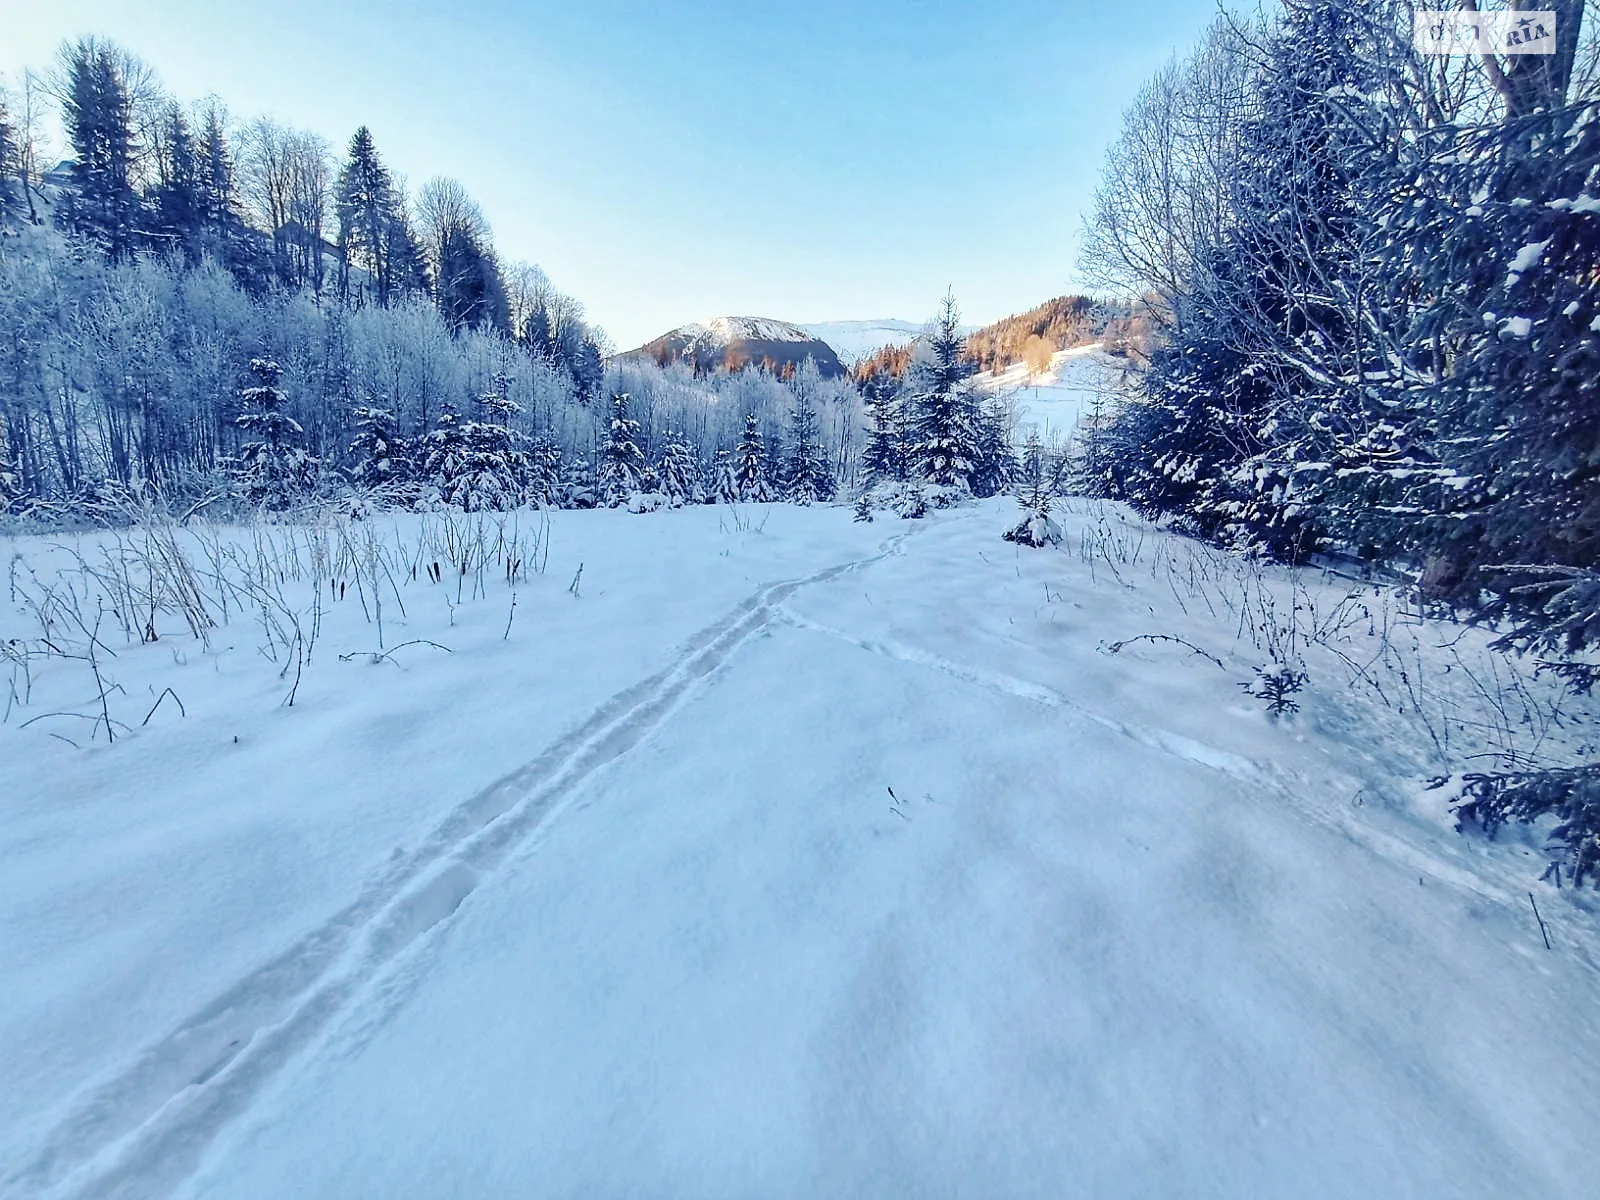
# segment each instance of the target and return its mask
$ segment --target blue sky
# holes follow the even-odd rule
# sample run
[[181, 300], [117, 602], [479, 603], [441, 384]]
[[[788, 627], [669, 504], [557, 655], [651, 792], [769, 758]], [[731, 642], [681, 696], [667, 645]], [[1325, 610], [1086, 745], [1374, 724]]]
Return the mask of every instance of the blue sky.
[[488, 213], [503, 257], [538, 262], [624, 348], [690, 319], [733, 313], [806, 321], [874, 317], [927, 318], [951, 285], [969, 321], [988, 321], [1072, 289], [1079, 227], [1107, 144], [1137, 86], [1173, 52], [1187, 49], [1217, 10], [1210, 0], [1126, 0], [1098, 5], [1041, 0], [761, 3], [592, 0], [582, 3], [414, 3], [409, 0], [278, 0], [271, 4], [210, 0], [0, 0], [0, 68], [14, 84], [23, 65], [46, 66], [62, 39], [93, 31], [109, 36], [147, 60], [181, 100], [216, 93], [241, 120], [263, 113], [322, 134], [340, 151], [357, 124], [368, 123], [387, 162], [416, 186], [434, 174], [458, 177]]

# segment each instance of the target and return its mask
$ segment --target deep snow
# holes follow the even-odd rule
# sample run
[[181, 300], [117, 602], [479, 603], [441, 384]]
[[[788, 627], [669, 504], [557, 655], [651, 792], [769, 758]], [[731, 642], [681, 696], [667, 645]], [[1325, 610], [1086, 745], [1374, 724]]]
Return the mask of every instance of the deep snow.
[[[1419, 778], [1441, 763], [1423, 716], [1465, 756], [1501, 735], [1462, 686], [1398, 713], [1338, 674], [1332, 655], [1303, 649], [1312, 680], [1299, 716], [1275, 722], [1240, 688], [1272, 639], [1227, 610], [1251, 589], [1273, 597], [1350, 617], [1340, 647], [1368, 648], [1392, 614], [1344, 580], [1250, 570], [1096, 506], [1062, 514], [1067, 546], [1039, 552], [999, 541], [1016, 508], [997, 501], [915, 522], [851, 523], [848, 508], [555, 513], [548, 570], [521, 585], [508, 635], [509, 587], [449, 610], [450, 585], [406, 584], [384, 644], [434, 638], [381, 663], [336, 654], [375, 648], [375, 631], [348, 598], [333, 608], [294, 708], [242, 617], [205, 653], [175, 629], [115, 660], [130, 725], [169, 684], [186, 703], [114, 744], [74, 749], [47, 734], [82, 722], [0, 725], [0, 976], [14, 982], [0, 1016], [0, 1193], [9, 1196], [783, 1195], [1588, 1196], [1600, 1165], [1596, 925], [1591, 899], [1539, 885], [1534, 839], [1464, 840]], [[1407, 626], [1397, 650], [1481, 666], [1481, 638]], [[87, 703], [81, 670], [39, 678], [33, 711]], [[61, 550], [23, 538], [1, 549], [45, 575]], [[1112, 643], [1155, 631], [1186, 637], [1225, 666], [1167, 642]], [[1545, 952], [1526, 902], [1535, 889], [1557, 946]]]

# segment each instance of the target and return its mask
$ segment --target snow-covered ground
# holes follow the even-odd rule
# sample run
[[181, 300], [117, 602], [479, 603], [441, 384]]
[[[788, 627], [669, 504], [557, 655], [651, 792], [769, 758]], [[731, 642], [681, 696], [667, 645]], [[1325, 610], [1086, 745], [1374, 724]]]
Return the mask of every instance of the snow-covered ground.
[[[87, 662], [37, 659], [30, 703], [0, 724], [0, 979], [0, 1194], [11, 1196], [965, 1195], [1574, 1197], [1593, 1195], [1600, 1068], [1600, 923], [1591, 897], [1539, 885], [1536, 838], [1465, 839], [1420, 779], [1440, 762], [1508, 737], [1465, 680], [1487, 661], [1474, 634], [1405, 624], [1384, 599], [1337, 578], [1256, 570], [1096, 507], [1063, 514], [1063, 549], [1021, 550], [999, 540], [1016, 506], [1001, 500], [912, 522], [852, 523], [847, 507], [553, 513], [546, 570], [519, 576], [380, 572], [385, 649], [425, 638], [382, 659], [372, 600], [348, 572], [471, 535], [411, 517], [313, 531], [217, 531], [213, 545], [237, 545], [321, 631], [291, 708], [258, 615], [238, 610], [201, 645], [168, 613], [146, 646], [101, 633], [115, 744], [92, 721], [101, 703]], [[38, 599], [48, 591], [67, 642], [66, 587], [89, 624], [101, 536], [0, 543], [14, 570], [0, 637], [38, 638]], [[1461, 661], [1445, 692], [1387, 707], [1340, 670], [1384, 652]], [[1299, 715], [1274, 721], [1240, 687], [1277, 646], [1311, 672]], [[1531, 885], [1552, 931], [1546, 952], [1527, 904]]]
[[1047, 446], [1067, 440], [1082, 417], [1092, 412], [1098, 399], [1109, 406], [1127, 365], [1097, 343], [1055, 352], [1047, 369], [1035, 375], [1022, 363], [1014, 364], [1002, 372], [979, 376], [977, 382], [982, 391], [1012, 396], [1018, 419], [1018, 440], [1025, 439], [1030, 431], [1036, 431]]

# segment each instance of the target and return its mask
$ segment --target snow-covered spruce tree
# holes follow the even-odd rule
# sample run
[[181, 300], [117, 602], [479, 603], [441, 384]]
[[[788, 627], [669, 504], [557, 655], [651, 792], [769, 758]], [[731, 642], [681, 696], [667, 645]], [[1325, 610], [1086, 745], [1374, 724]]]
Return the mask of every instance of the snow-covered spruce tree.
[[491, 391], [478, 398], [482, 419], [459, 425], [460, 451], [458, 468], [441, 489], [442, 499], [468, 512], [509, 511], [525, 503], [530, 466], [525, 448], [526, 436], [511, 427], [510, 421], [523, 410], [506, 395], [507, 380], [501, 378]]
[[[1422, 462], [1387, 491], [1385, 512], [1403, 512], [1413, 537], [1392, 539], [1426, 558], [1425, 591], [1432, 597], [1522, 619], [1529, 639], [1538, 640], [1539, 612], [1557, 597], [1571, 610], [1572, 585], [1562, 569], [1588, 570], [1600, 561], [1600, 212], [1600, 106], [1590, 104], [1534, 114], [1459, 138], [1441, 153], [1429, 200], [1412, 206], [1411, 242], [1441, 300], [1417, 323], [1416, 357], [1447, 347], [1449, 360], [1399, 402], [1417, 417], [1405, 428]], [[1566, 611], [1560, 620], [1572, 649], [1588, 644], [1595, 634]]]
[[976, 469], [971, 480], [972, 493], [979, 497], [989, 497], [1001, 494], [1010, 488], [1017, 477], [1018, 465], [1012, 448], [1009, 415], [1003, 401], [993, 398], [980, 406], [978, 417], [978, 435]]
[[410, 481], [409, 447], [397, 431], [395, 417], [390, 411], [369, 404], [356, 406], [350, 415], [356, 431], [348, 447], [351, 480], [362, 489], [379, 488]]
[[440, 498], [447, 503], [452, 502], [448, 498], [459, 493], [458, 482], [466, 468], [466, 443], [459, 415], [453, 403], [446, 401], [439, 412], [435, 425], [418, 440], [418, 461], [421, 480], [436, 490]]
[[561, 493], [563, 476], [563, 457], [560, 444], [548, 430], [541, 430], [529, 439], [526, 452], [527, 469], [526, 498], [529, 503], [540, 505], [558, 504]]
[[1021, 461], [1015, 473], [1016, 498], [1024, 513], [1017, 524], [1002, 534], [1003, 539], [1037, 548], [1058, 544], [1062, 536], [1060, 528], [1051, 516], [1053, 502], [1065, 468], [1064, 460], [1051, 461], [1035, 429], [1030, 429]]
[[251, 503], [270, 510], [284, 510], [312, 487], [317, 464], [300, 443], [304, 435], [303, 426], [286, 412], [287, 396], [279, 385], [283, 372], [281, 366], [269, 357], [255, 357], [250, 362], [251, 384], [240, 391], [242, 407], [234, 422], [247, 439], [237, 454], [237, 479]]
[[638, 444], [640, 433], [639, 422], [630, 416], [630, 395], [625, 392], [615, 392], [611, 398], [611, 413], [601, 447], [598, 483], [601, 503], [613, 507], [624, 505], [632, 493], [639, 490], [645, 467], [645, 458]]
[[1147, 517], [1170, 515], [1181, 530], [1235, 548], [1258, 547], [1292, 562], [1313, 548], [1316, 536], [1304, 517], [1287, 502], [1284, 484], [1264, 462], [1279, 397], [1265, 371], [1242, 355], [1224, 309], [1211, 289], [1241, 266], [1224, 254], [1215, 265], [1205, 287], [1179, 300], [1181, 331], [1155, 352], [1143, 380], [1142, 400], [1124, 405], [1116, 419], [1116, 439], [1129, 453], [1110, 468], [1112, 496], [1126, 500]]
[[867, 486], [905, 478], [904, 422], [900, 397], [900, 381], [885, 371], [871, 373], [861, 384], [861, 392], [868, 421], [866, 443], [862, 451], [861, 466]]
[[788, 452], [783, 473], [783, 498], [802, 505], [833, 499], [837, 488], [820, 440], [818, 416], [808, 397], [798, 394], [789, 415], [790, 431]]
[[1228, 545], [1263, 549], [1285, 559], [1300, 559], [1324, 538], [1325, 489], [1373, 421], [1369, 382], [1389, 368], [1392, 359], [1378, 302], [1385, 280], [1373, 267], [1384, 233], [1371, 216], [1386, 182], [1376, 140], [1387, 126], [1370, 110], [1392, 64], [1373, 50], [1369, 15], [1325, 0], [1284, 0], [1283, 12], [1268, 31], [1245, 92], [1247, 118], [1237, 128], [1225, 220], [1214, 225], [1208, 244], [1185, 249], [1186, 266], [1172, 300], [1169, 335], [1144, 378], [1145, 403], [1127, 405], [1104, 440], [1132, 454], [1132, 461], [1110, 464], [1107, 491], [1126, 496], [1148, 514], [1168, 513], [1191, 531]]
[[711, 498], [714, 503], [729, 504], [736, 503], [740, 499], [736, 467], [732, 452], [726, 449], [716, 450], [712, 474]]
[[705, 489], [702, 481], [698, 457], [691, 442], [681, 431], [669, 430], [664, 435], [661, 455], [655, 467], [659, 489], [674, 506], [704, 503]]
[[735, 498], [746, 502], [765, 502], [775, 499], [770, 461], [758, 419], [753, 413], [746, 417], [745, 428], [734, 451], [732, 461]]
[[953, 295], [947, 294], [933, 331], [917, 344], [904, 388], [907, 413], [906, 459], [909, 476], [930, 484], [970, 491], [981, 462], [978, 402], [970, 380], [977, 366], [964, 358], [965, 340], [959, 329], [959, 313]]

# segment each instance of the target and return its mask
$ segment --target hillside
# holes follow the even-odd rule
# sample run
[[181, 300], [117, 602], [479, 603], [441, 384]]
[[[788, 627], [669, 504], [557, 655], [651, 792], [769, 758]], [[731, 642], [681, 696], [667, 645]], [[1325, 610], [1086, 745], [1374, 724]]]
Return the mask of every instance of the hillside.
[[645, 357], [665, 366], [675, 361], [690, 364], [697, 374], [738, 370], [751, 362], [777, 374], [788, 374], [810, 357], [825, 377], [840, 377], [848, 372], [831, 345], [799, 326], [765, 317], [719, 317], [703, 323], [691, 323], [680, 327], [618, 357]]
[[[1101, 342], [1109, 352], [1116, 353], [1137, 332], [1131, 306], [1078, 295], [1057, 297], [1026, 311], [967, 331], [967, 358], [989, 373], [999, 373], [1016, 364], [1026, 364], [1033, 373], [1047, 371], [1056, 352]], [[908, 341], [885, 345], [855, 361], [854, 374], [859, 381], [879, 372], [898, 377], [909, 365], [911, 349]]]

